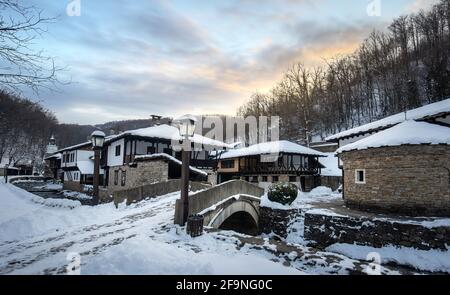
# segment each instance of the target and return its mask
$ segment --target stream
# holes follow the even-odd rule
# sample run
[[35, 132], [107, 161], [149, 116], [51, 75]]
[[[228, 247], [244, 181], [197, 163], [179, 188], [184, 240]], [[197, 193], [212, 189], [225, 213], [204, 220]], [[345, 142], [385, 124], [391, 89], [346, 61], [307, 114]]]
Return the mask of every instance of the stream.
[[92, 200], [84, 198], [77, 197], [84, 194], [68, 191], [63, 190], [62, 184], [57, 183], [50, 181], [29, 181], [23, 182], [17, 181], [19, 182], [12, 183], [16, 186], [27, 191], [45, 199], [51, 198], [54, 199], [66, 199], [79, 201], [83, 205], [92, 205]]

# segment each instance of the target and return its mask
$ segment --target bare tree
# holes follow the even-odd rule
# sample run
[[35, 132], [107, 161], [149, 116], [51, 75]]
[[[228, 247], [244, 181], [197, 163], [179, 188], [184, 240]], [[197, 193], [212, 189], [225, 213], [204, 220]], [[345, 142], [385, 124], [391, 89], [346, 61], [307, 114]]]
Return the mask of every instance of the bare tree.
[[43, 51], [32, 48], [34, 41], [47, 31], [45, 25], [54, 21], [54, 18], [50, 18], [42, 16], [42, 11], [33, 6], [22, 5], [19, 0], [0, 0], [0, 87], [6, 90], [18, 93], [22, 92], [20, 87], [29, 87], [36, 93], [41, 88], [54, 89], [57, 82], [56, 72], [61, 69], [56, 67], [52, 58], [45, 55]]
[[[314, 69], [305, 68], [301, 62], [294, 63], [286, 72], [282, 80], [267, 94], [255, 94], [240, 110], [239, 115], [259, 115], [264, 108], [266, 115], [277, 115], [281, 116], [280, 127], [280, 137], [300, 142], [307, 142], [309, 134], [322, 137], [346, 129], [370, 122], [392, 114], [450, 97], [450, 0], [442, 0], [429, 10], [395, 19], [387, 32], [373, 31], [353, 54], [338, 57], [326, 62], [325, 67]], [[262, 108], [263, 103], [268, 104]]]

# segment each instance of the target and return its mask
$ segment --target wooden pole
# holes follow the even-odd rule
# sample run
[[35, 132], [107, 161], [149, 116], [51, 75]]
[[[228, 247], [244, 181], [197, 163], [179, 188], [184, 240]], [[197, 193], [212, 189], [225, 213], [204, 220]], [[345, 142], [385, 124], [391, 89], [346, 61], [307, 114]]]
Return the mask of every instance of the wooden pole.
[[95, 149], [94, 154], [94, 166], [93, 185], [93, 205], [98, 205], [99, 201], [99, 187], [100, 161], [100, 151], [99, 149]]
[[4, 171], [5, 183], [8, 183], [8, 171], [9, 165], [5, 165]]
[[183, 219], [182, 223], [185, 224], [187, 221], [189, 213], [189, 198], [188, 200], [189, 194], [189, 174], [190, 154], [191, 156], [190, 151], [187, 151], [183, 150], [182, 153], [182, 157], [181, 178], [181, 198], [183, 205]]

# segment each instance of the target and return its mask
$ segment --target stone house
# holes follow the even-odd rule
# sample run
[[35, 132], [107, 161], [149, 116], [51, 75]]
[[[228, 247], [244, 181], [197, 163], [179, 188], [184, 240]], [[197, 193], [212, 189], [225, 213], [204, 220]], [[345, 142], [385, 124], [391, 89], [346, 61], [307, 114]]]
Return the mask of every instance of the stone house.
[[[423, 121], [425, 122], [438, 124], [446, 126], [450, 126], [450, 98], [445, 100], [444, 100], [404, 112], [400, 113], [366, 124], [344, 131], [328, 137], [324, 140], [331, 143], [337, 143], [339, 148], [355, 142], [382, 131], [390, 128], [405, 121], [410, 120]], [[342, 166], [342, 162], [340, 161], [338, 166]]]
[[450, 216], [450, 128], [425, 122], [407, 121], [338, 149], [337, 153], [343, 164], [344, 184], [343, 195], [346, 205], [351, 208], [377, 212], [393, 213], [414, 216]]
[[296, 184], [302, 191], [309, 191], [315, 187], [320, 185], [320, 172], [323, 167], [319, 162], [319, 158], [327, 156], [318, 151], [287, 141], [275, 141], [271, 142], [262, 143], [243, 148], [228, 151], [221, 154], [217, 157], [219, 162], [217, 171], [218, 175], [218, 183], [222, 183], [234, 179], [238, 179], [245, 180], [249, 182], [257, 183], [260, 187], [267, 188], [271, 183], [280, 182], [288, 182]]

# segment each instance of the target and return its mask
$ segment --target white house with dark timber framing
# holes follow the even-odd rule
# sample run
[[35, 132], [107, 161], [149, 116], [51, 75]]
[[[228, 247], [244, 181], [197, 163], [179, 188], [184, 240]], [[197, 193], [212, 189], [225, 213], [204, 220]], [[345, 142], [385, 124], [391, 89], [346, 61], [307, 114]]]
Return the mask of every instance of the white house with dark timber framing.
[[[126, 131], [120, 134], [107, 139], [104, 147], [102, 151], [101, 166], [105, 170], [104, 185], [108, 187], [108, 193], [123, 189], [132, 188], [152, 183], [165, 181], [171, 179], [178, 179], [181, 175], [181, 153], [172, 146], [174, 142], [179, 143], [182, 139], [179, 134], [178, 128], [170, 125], [164, 124], [141, 129]], [[221, 150], [229, 147], [228, 144], [196, 134], [190, 138], [192, 145], [190, 168], [190, 176], [191, 180], [207, 181], [209, 176], [215, 169], [216, 165], [216, 161], [210, 157], [210, 151], [215, 150]]]
[[302, 191], [309, 191], [320, 184], [320, 172], [322, 167], [318, 158], [327, 157], [324, 153], [311, 149], [289, 141], [275, 141], [256, 144], [248, 147], [228, 151], [223, 153], [218, 156], [218, 182], [220, 183], [235, 179], [239, 179], [255, 183], [266, 189], [271, 183], [282, 182], [290, 182], [296, 184]]
[[[61, 154], [61, 169], [63, 172], [63, 185], [64, 189], [84, 192], [88, 187], [93, 185], [94, 161], [93, 162], [94, 153], [91, 142], [89, 141], [83, 143], [61, 149], [56, 152], [57, 154]], [[100, 179], [103, 179], [103, 168], [100, 171]]]

